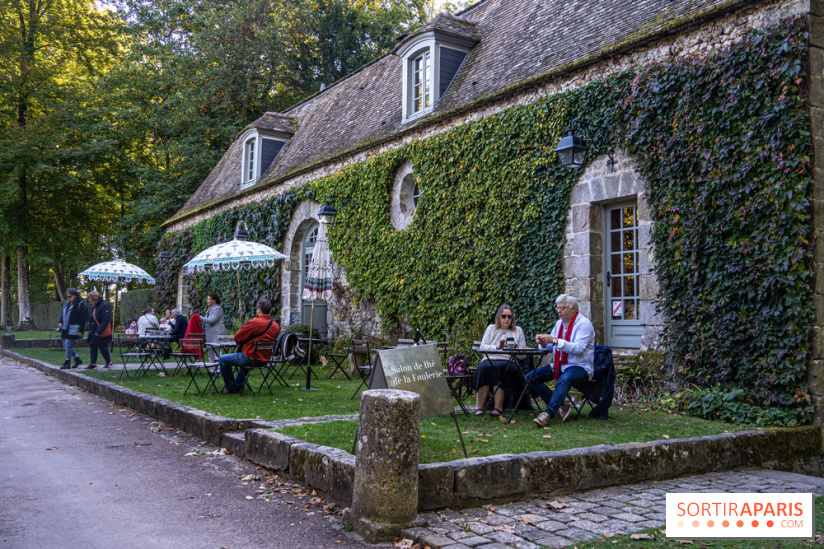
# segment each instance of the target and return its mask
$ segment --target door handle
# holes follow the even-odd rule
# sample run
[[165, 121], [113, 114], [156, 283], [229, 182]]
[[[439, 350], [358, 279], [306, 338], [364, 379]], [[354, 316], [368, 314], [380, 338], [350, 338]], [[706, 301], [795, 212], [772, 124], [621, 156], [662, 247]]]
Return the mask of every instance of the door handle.
[[607, 287], [610, 287], [611, 279], [611, 274], [609, 270], [606, 274], [606, 283]]

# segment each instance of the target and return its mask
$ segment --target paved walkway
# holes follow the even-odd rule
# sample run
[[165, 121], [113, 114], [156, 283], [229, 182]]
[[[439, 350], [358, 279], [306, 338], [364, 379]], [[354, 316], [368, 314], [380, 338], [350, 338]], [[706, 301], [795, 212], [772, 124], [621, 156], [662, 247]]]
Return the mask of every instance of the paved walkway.
[[824, 479], [784, 472], [761, 470], [704, 474], [666, 481], [628, 485], [557, 497], [454, 511], [449, 510], [419, 515], [419, 520], [424, 525], [404, 531], [405, 537], [432, 549], [527, 549], [558, 548], [653, 528], [665, 528], [665, 498], [667, 492], [754, 492], [777, 493], [814, 493], [816, 497], [824, 495]]

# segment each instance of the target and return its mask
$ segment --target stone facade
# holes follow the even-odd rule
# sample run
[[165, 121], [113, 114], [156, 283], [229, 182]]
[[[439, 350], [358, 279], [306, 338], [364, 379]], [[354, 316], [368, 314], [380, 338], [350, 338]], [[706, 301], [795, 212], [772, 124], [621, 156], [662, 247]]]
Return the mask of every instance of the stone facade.
[[607, 155], [597, 158], [583, 172], [571, 192], [571, 206], [567, 221], [564, 255], [565, 290], [579, 298], [580, 312], [592, 320], [599, 341], [605, 341], [606, 317], [604, 240], [605, 228], [604, 211], [610, 205], [631, 203], [637, 205], [639, 264], [639, 305], [638, 316], [644, 331], [641, 340], [641, 350], [654, 350], [659, 348], [663, 320], [656, 310], [656, 302], [658, 295], [658, 284], [653, 269], [653, 259], [650, 244], [651, 217], [645, 194], [646, 184], [636, 170], [635, 162], [619, 149], [613, 156], [616, 164], [611, 169], [607, 164]]

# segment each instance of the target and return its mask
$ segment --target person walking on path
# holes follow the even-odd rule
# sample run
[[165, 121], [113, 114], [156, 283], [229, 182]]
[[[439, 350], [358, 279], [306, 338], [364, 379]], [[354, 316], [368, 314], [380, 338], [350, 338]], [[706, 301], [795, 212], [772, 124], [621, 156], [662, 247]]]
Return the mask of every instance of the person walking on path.
[[[217, 343], [221, 335], [227, 334], [223, 323], [224, 313], [220, 303], [220, 298], [218, 294], [214, 293], [208, 293], [206, 299], [208, 307], [207, 311], [202, 315], [200, 315], [200, 321], [203, 327], [204, 333], [204, 341], [206, 344], [213, 343]], [[210, 360], [215, 360], [215, 352], [209, 348]]]
[[[569, 416], [571, 406], [564, 403], [569, 390], [574, 384], [590, 379], [594, 371], [594, 350], [595, 332], [591, 321], [579, 313], [577, 298], [567, 294], [561, 294], [556, 299], [556, 308], [559, 318], [551, 334], [540, 334], [535, 337], [539, 348], [554, 350], [554, 360], [552, 364], [537, 369], [527, 375], [527, 383], [533, 395], [539, 396], [546, 404], [546, 410], [533, 420], [536, 427], [544, 427], [560, 412], [561, 419], [565, 422]], [[557, 380], [555, 391], [550, 390], [544, 383], [553, 379]]]
[[[76, 368], [83, 362], [74, 347], [76, 340], [81, 338], [88, 318], [88, 312], [77, 289], [73, 288], [69, 288], [66, 292], [67, 299], [63, 307], [61, 319], [58, 325], [61, 331], [61, 336], [65, 353], [65, 361], [61, 368], [62, 369]], [[74, 363], [72, 366], [72, 359], [74, 359]]]
[[90, 355], [90, 362], [86, 369], [95, 369], [98, 354], [98, 350], [102, 355], [104, 360], [104, 368], [109, 369], [112, 365], [110, 354], [110, 345], [112, 341], [112, 317], [110, 305], [106, 300], [101, 299], [101, 295], [93, 291], [88, 294], [88, 300], [92, 307], [91, 311], [89, 341]]
[[[279, 325], [270, 318], [270, 314], [272, 306], [270, 300], [262, 299], [258, 301], [257, 316], [242, 326], [234, 336], [235, 341], [241, 348], [241, 352], [223, 355], [219, 359], [220, 368], [224, 381], [224, 393], [238, 393], [244, 388], [248, 371], [253, 365], [255, 361], [267, 363], [271, 355], [271, 350], [261, 350], [255, 355], [255, 341], [275, 341], [279, 333]], [[238, 368], [237, 377], [233, 380], [233, 366]]]

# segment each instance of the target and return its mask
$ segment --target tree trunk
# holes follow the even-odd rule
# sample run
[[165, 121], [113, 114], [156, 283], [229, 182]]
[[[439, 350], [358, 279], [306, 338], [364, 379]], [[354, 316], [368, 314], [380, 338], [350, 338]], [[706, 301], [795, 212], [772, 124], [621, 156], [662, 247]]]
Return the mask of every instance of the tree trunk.
[[60, 262], [56, 262], [54, 268], [55, 288], [57, 300], [61, 302], [65, 301], [66, 297], [66, 288], [64, 276], [62, 266]]
[[8, 255], [2, 255], [0, 258], [0, 329], [10, 330], [13, 324], [12, 317], [12, 304], [11, 275], [11, 257]]
[[22, 245], [17, 247], [18, 283], [18, 300], [19, 320], [18, 324], [15, 328], [16, 331], [26, 331], [35, 330], [36, 327], [32, 318], [29, 285], [29, 265], [27, 257], [28, 250], [27, 246]]

